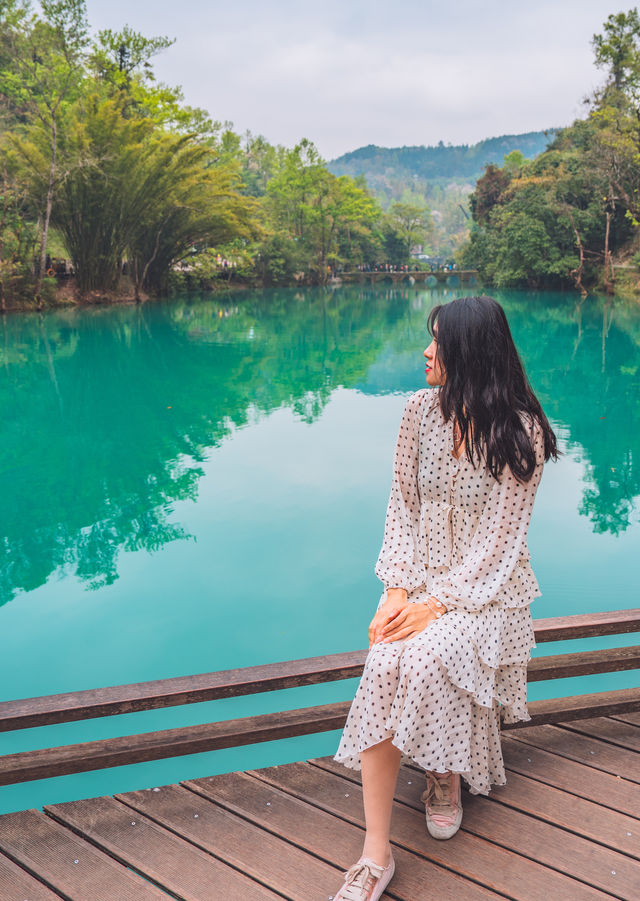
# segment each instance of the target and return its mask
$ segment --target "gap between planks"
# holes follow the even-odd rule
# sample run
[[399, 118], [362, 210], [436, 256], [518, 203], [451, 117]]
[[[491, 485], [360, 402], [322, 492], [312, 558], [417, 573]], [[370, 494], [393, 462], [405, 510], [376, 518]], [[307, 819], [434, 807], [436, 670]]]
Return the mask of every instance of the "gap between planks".
[[[539, 859], [508, 843], [488, 838], [476, 829], [464, 829], [464, 821], [460, 836], [470, 846], [467, 850], [467, 857], [479, 854], [478, 862], [484, 853], [483, 848], [496, 859], [496, 867], [500, 863], [517, 870], [521, 868], [524, 860], [528, 860], [533, 872], [528, 874], [554, 884], [555, 891], [566, 891], [569, 884], [581, 885], [581, 897], [602, 897], [602, 891], [607, 895], [608, 889], [602, 886], [596, 886], [586, 878], [582, 879], [580, 875], [581, 870], [578, 866], [573, 873], [556, 865], [551, 862]], [[465, 871], [458, 854], [458, 863], [455, 862], [456, 853], [447, 861], [447, 854], [455, 849], [447, 843], [436, 843], [431, 847], [418, 852], [432, 856], [433, 862], [470, 881], [474, 878], [470, 863]], [[270, 772], [264, 771], [255, 771], [253, 775], [270, 785], [275, 786], [299, 799], [300, 795], [294, 785], [286, 786], [278, 778], [278, 771], [282, 768], [270, 768]], [[324, 771], [326, 776], [335, 779], [336, 785], [340, 782], [360, 786], [353, 777], [343, 776], [342, 772], [337, 771], [338, 764], [322, 761], [314, 761], [315, 766]], [[310, 797], [305, 790], [303, 797], [305, 802], [339, 816], [350, 822], [354, 821], [353, 814], [336, 810], [333, 802], [327, 802], [329, 809], [323, 802], [321, 797]], [[494, 891], [503, 892], [510, 897], [521, 897], [517, 894], [511, 895], [506, 887], [508, 881], [501, 887], [491, 883], [485, 869], [484, 876], [480, 875], [476, 876], [478, 882]], [[396, 796], [395, 800], [396, 804], [415, 815], [418, 807], [413, 800], [408, 802], [403, 798]], [[583, 858], [587, 857], [588, 840], [578, 837], [577, 841]], [[397, 834], [393, 842], [409, 849]], [[622, 868], [625, 858], [616, 856]], [[522, 819], [525, 814], [513, 814]], [[611, 851], [605, 847], [602, 852]], [[545, 872], [550, 875], [544, 877]], [[547, 825], [547, 829], [553, 828]], [[562, 897], [568, 897], [565, 893]], [[424, 832], [426, 837], [426, 826]]]
[[[583, 889], [587, 886], [615, 895], [618, 890], [626, 892], [619, 897], [636, 898], [636, 887], [640, 889], [640, 866], [633, 856], [624, 854], [614, 845], [594, 841], [591, 837], [512, 806], [481, 798], [482, 805], [489, 803], [505, 810], [505, 814], [499, 814], [494, 826], [498, 834], [502, 833], [502, 838], [493, 836], [477, 826], [484, 818], [475, 807], [466, 821], [471, 828], [466, 829], [464, 817], [461, 831], [492, 844], [570, 879], [582, 885]], [[557, 863], [547, 849], [556, 847], [557, 842], [551, 841], [536, 853], [528, 853], [526, 841], [510, 838], [505, 828], [510, 820], [514, 821], [513, 835], [519, 833], [518, 820], [525, 826], [524, 836], [528, 827], [535, 837], [537, 830], [535, 823], [543, 824], [544, 831], [552, 838], [554, 830], [566, 835], [564, 845], [571, 844], [572, 870], [562, 856]], [[604, 883], [602, 876], [609, 860], [621, 876], [621, 884], [614, 889], [609, 876]], [[338, 764], [330, 760], [320, 760], [313, 763], [333, 775], [339, 776]], [[396, 796], [396, 802], [418, 809], [415, 798], [404, 798]], [[599, 859], [598, 865], [593, 866], [589, 863], [592, 846]], [[424, 771], [407, 767], [400, 771], [406, 775]], [[582, 874], [585, 867], [591, 874]], [[346, 777], [349, 782], [356, 781], [352, 778]], [[404, 793], [414, 794], [412, 790]], [[570, 842], [569, 836], [575, 837]], [[604, 869], [598, 870], [599, 864]]]

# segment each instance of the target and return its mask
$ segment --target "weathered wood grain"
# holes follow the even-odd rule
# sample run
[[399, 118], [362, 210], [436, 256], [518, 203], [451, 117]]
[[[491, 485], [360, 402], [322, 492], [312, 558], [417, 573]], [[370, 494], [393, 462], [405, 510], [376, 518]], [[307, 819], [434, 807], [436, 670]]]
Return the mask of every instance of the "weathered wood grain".
[[[610, 773], [602, 772], [582, 763], [563, 757], [541, 748], [519, 741], [514, 741], [512, 737], [504, 737], [502, 743], [505, 764], [508, 772], [518, 773], [540, 782], [560, 789], [569, 800], [574, 796], [590, 800], [602, 808], [606, 807], [632, 817], [640, 818], [640, 784], [630, 782]], [[637, 829], [632, 831], [640, 837], [640, 824]]]
[[[117, 798], [139, 812], [254, 879], [262, 882], [291, 901], [325, 901], [341, 883], [339, 870], [307, 854], [296, 846], [228, 811], [219, 805], [180, 786], [164, 786], [157, 792], [150, 790], [117, 795]], [[314, 894], [309, 896], [313, 886]]]
[[340, 654], [330, 655], [182, 677], [4, 702], [0, 704], [0, 732], [140, 711], [194, 703], [345, 679], [360, 676], [367, 651], [362, 650]]
[[222, 898], [250, 901], [278, 901], [279, 896], [160, 826], [113, 798], [103, 797], [49, 806], [44, 809], [50, 816], [72, 829], [126, 866], [130, 867], [185, 901], [218, 901]]
[[603, 692], [529, 702], [528, 707], [530, 721], [504, 724], [502, 729], [516, 731], [533, 726], [565, 722], [598, 716], [610, 716], [640, 709], [640, 688], [628, 688], [615, 691]]
[[[490, 799], [527, 815], [541, 819], [553, 825], [558, 826], [584, 838], [628, 855], [640, 861], [640, 823], [635, 818], [602, 806], [594, 801], [582, 798], [514, 772], [507, 772], [507, 785], [494, 787], [491, 792]], [[580, 774], [579, 765], [573, 764]]]
[[530, 661], [527, 670], [527, 678], [529, 682], [596, 674], [602, 673], [623, 671], [640, 668], [640, 645], [617, 648], [611, 648], [575, 653], [537, 657]]
[[615, 718], [625, 722], [640, 726], [640, 710], [635, 712], [630, 712], [623, 714], [617, 714]]
[[640, 608], [609, 611], [540, 619], [534, 620], [535, 639], [537, 643], [552, 641], [566, 640], [615, 634], [622, 634], [640, 631]]
[[[189, 782], [184, 785], [221, 804], [262, 828], [268, 828], [284, 838], [294, 842], [307, 852], [337, 865], [344, 871], [361, 855], [364, 835], [362, 829], [298, 798], [294, 798], [261, 780], [239, 773], [233, 773], [206, 779]], [[447, 901], [478, 901], [495, 897], [494, 893], [487, 891], [436, 866], [422, 855], [416, 855], [396, 845], [393, 849], [397, 870], [388, 892], [393, 896], [408, 901], [429, 901], [435, 896]], [[274, 768], [283, 772], [295, 765]], [[331, 895], [341, 884], [340, 880], [334, 886]]]
[[[449, 841], [436, 841], [427, 834], [423, 806], [418, 809], [396, 802], [392, 819], [391, 838], [393, 844], [420, 855], [468, 879], [479, 883], [488, 889], [522, 901], [538, 901], [544, 897], [573, 898], [607, 898], [601, 891], [540, 864], [493, 842], [472, 834], [463, 828]], [[295, 764], [255, 771], [254, 775], [278, 788], [358, 825], [364, 825], [358, 775], [351, 771], [352, 778], [346, 779], [335, 770], [341, 766], [330, 760], [313, 761], [319, 765]], [[424, 787], [424, 779], [416, 777], [409, 788], [418, 799]], [[236, 788], [236, 804], [244, 805], [241, 788]], [[462, 892], [458, 898], [467, 897]], [[225, 804], [229, 800], [225, 792]]]
[[65, 898], [76, 901], [166, 901], [166, 894], [124, 867], [41, 812], [34, 809], [0, 816], [0, 850]]
[[38, 779], [202, 752], [342, 728], [345, 722], [350, 702], [332, 704], [167, 730], [19, 753], [0, 757], [0, 786]]
[[56, 894], [4, 855], [0, 854], [0, 898], [4, 901], [60, 901], [61, 896]]
[[562, 724], [562, 728], [567, 728], [574, 732], [601, 739], [615, 745], [635, 751], [640, 751], [640, 726], [616, 719], [604, 718], [589, 718], [573, 723]]
[[[343, 728], [351, 702], [338, 703], [174, 729], [26, 752], [0, 757], [0, 786], [32, 780], [226, 748]], [[640, 688], [533, 702], [529, 704], [531, 722], [504, 725], [504, 730], [515, 730], [540, 724], [565, 722], [571, 720], [623, 712], [640, 707]]]
[[546, 725], [522, 730], [516, 730], [509, 734], [516, 740], [549, 751], [554, 754], [583, 763], [595, 769], [604, 771], [634, 783], [640, 783], [640, 755], [634, 752], [551, 725]]

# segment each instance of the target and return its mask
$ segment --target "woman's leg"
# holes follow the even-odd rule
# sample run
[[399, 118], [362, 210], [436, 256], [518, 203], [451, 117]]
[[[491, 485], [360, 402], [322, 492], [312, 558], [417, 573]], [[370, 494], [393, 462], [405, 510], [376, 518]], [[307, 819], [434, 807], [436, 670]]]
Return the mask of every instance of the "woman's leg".
[[401, 758], [401, 751], [394, 746], [389, 738], [361, 752], [362, 778], [366, 828], [363, 856], [384, 867], [388, 865], [390, 852], [389, 837], [393, 799]]

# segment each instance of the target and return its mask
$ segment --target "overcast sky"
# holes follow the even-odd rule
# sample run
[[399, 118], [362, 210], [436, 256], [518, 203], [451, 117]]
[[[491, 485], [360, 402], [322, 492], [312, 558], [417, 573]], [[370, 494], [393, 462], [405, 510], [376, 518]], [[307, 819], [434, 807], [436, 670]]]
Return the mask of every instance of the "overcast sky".
[[156, 58], [156, 73], [163, 82], [182, 85], [187, 103], [206, 108], [215, 119], [232, 121], [236, 129], [264, 135], [269, 141], [291, 146], [303, 136], [312, 139], [326, 159], [371, 143], [389, 147], [414, 144], [473, 143], [484, 138], [566, 125], [585, 111], [581, 101], [603, 80], [594, 66], [590, 42], [609, 14], [630, 8], [631, 2], [612, 3], [607, 0], [421, 0], [323, 0], [311, 4], [301, 0], [171, 0], [86, 0], [91, 27], [120, 29], [126, 24], [148, 36], [163, 34], [177, 39], [175, 45]]

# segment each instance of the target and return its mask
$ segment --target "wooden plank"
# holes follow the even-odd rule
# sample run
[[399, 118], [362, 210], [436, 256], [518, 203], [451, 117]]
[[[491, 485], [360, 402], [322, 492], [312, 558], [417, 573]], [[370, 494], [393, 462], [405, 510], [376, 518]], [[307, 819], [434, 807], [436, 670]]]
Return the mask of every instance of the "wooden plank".
[[166, 901], [166, 894], [116, 862], [39, 811], [29, 810], [0, 816], [0, 850], [65, 898], [70, 898], [74, 901], [94, 901], [98, 899], [127, 901]]
[[7, 755], [0, 757], [0, 786], [38, 779], [202, 752], [343, 728], [351, 702], [332, 704], [161, 731]]
[[631, 688], [614, 691], [603, 692], [530, 702], [527, 707], [531, 718], [529, 722], [519, 722], [502, 725], [503, 730], [516, 730], [544, 724], [558, 723], [598, 716], [610, 716], [640, 708], [640, 688]]
[[621, 634], [640, 631], [640, 608], [548, 618], [533, 620], [536, 643], [551, 641], [566, 640], [615, 634]]
[[60, 901], [61, 896], [53, 892], [4, 855], [0, 854], [0, 898], [4, 901], [39, 901]]
[[586, 719], [573, 723], [568, 723], [561, 726], [577, 733], [601, 739], [624, 748], [640, 752], [640, 728], [633, 724], [629, 724], [615, 719], [604, 717]]
[[[640, 861], [631, 859], [620, 853], [616, 847], [610, 849], [590, 840], [546, 822], [536, 814], [532, 816], [483, 797], [470, 795], [464, 791], [463, 798], [464, 813], [461, 831], [470, 833], [560, 872], [580, 882], [569, 897], [583, 898], [585, 883], [602, 891], [613, 893], [615, 897], [635, 901], [640, 895]], [[425, 784], [423, 771], [408, 767], [401, 767], [396, 788], [396, 799], [422, 813], [425, 807], [420, 799]], [[329, 758], [313, 762], [335, 774], [342, 766]], [[631, 819], [637, 837], [626, 838], [638, 851], [638, 822]]]
[[518, 730], [510, 734], [514, 739], [549, 751], [572, 760], [576, 760], [589, 766], [636, 783], [640, 783], [640, 755], [629, 750], [613, 746], [605, 742], [584, 736], [550, 725]]
[[318, 898], [327, 898], [340, 883], [340, 871], [324, 862], [312, 857], [293, 845], [254, 825], [183, 787], [174, 785], [162, 787], [159, 791], [147, 790], [116, 796], [119, 800], [190, 842], [269, 887], [291, 901], [309, 901], [309, 886], [313, 885]]
[[[311, 854], [339, 866], [344, 872], [361, 856], [364, 836], [363, 830], [296, 797], [292, 797], [260, 779], [241, 773], [229, 773], [209, 779], [197, 780], [184, 785], [213, 800], [263, 828], [267, 828], [298, 845]], [[392, 883], [389, 887], [389, 894], [407, 901], [437, 897], [445, 901], [477, 901], [496, 898], [495, 894], [436, 866], [430, 861], [396, 845], [393, 850], [397, 869]], [[279, 774], [292, 773], [305, 764], [289, 764], [276, 768]], [[329, 894], [334, 894], [342, 882], [339, 878]], [[359, 820], [363, 817], [360, 803]]]
[[640, 710], [635, 712], [628, 712], [624, 714], [616, 714], [615, 719], [635, 725], [640, 726]]
[[[620, 853], [619, 840], [625, 840], [625, 846], [632, 849], [632, 856], [640, 858], [639, 824], [630, 818], [617, 817], [607, 810], [612, 828], [609, 834], [611, 848], [602, 847], [607, 844], [599, 830], [598, 805], [582, 803], [572, 816], [563, 803], [565, 798], [571, 803], [571, 796], [523, 778], [512, 775], [509, 786], [493, 788], [490, 798], [463, 794], [463, 829], [615, 895], [633, 901], [640, 897], [640, 860], [632, 860]], [[425, 808], [419, 798], [424, 786], [424, 776], [413, 768], [401, 767], [395, 797], [421, 811]], [[597, 836], [594, 842], [590, 836], [579, 835], [579, 830], [585, 827], [579, 817], [589, 812], [594, 814], [591, 825]], [[528, 790], [533, 816], [526, 810], [520, 810], [516, 799], [523, 793], [523, 788]], [[499, 799], [509, 797], [517, 802], [505, 806]], [[564, 825], [558, 822], [556, 813], [565, 819]]]
[[217, 901], [221, 898], [237, 898], [243, 901], [278, 901], [279, 896], [170, 832], [112, 798], [103, 797], [44, 807], [45, 811], [55, 819], [72, 829], [126, 866], [130, 867], [185, 901]]
[[[363, 650], [182, 677], [66, 693], [50, 696], [16, 700], [0, 703], [0, 732], [186, 704], [358, 677], [361, 673], [368, 650]], [[536, 642], [544, 642], [640, 631], [640, 608], [536, 620], [534, 626]], [[533, 673], [545, 672], [545, 668], [536, 657]], [[620, 655], [620, 663], [625, 662], [625, 651]], [[605, 668], [593, 672], [611, 671]], [[587, 652], [596, 655], [603, 652]], [[543, 678], [559, 677], [548, 675]]]
[[[557, 788], [568, 794], [590, 800], [602, 807], [607, 807], [631, 817], [640, 818], [640, 785], [572, 760], [508, 737], [503, 737], [502, 741], [505, 765], [510, 779], [510, 773], [519, 773], [537, 781]], [[640, 824], [634, 831], [640, 837]], [[518, 733], [522, 738], [525, 733]]]
[[361, 675], [367, 649], [345, 653], [315, 657], [197, 675], [10, 701], [0, 704], [0, 731], [6, 731], [187, 704], [352, 678]]
[[640, 668], [640, 645], [618, 648], [612, 648], [568, 654], [554, 655], [534, 658], [529, 663], [527, 671], [527, 678], [529, 682], [545, 680], [628, 670]]
[[[391, 836], [393, 844], [420, 855], [469, 879], [480, 883], [489, 889], [520, 901], [539, 901], [544, 897], [592, 899], [608, 897], [600, 891], [520, 855], [462, 829], [450, 841], [436, 841], [427, 834], [423, 811], [397, 802], [393, 812]], [[361, 795], [358, 774], [348, 770], [350, 778], [345, 778], [334, 771], [340, 765], [331, 760], [302, 764], [292, 764], [255, 771], [255, 776], [348, 821], [363, 825]], [[246, 804], [242, 788], [238, 785], [234, 801], [239, 807]], [[415, 788], [419, 795], [425, 784], [416, 779]], [[224, 802], [229, 803], [228, 792]], [[463, 893], [458, 898], [467, 898]]]
[[538, 862], [626, 901], [636, 901], [640, 896], [640, 863], [622, 854], [545, 822], [535, 817], [531, 817], [482, 797], [466, 795], [464, 802], [464, 828], [474, 834], [524, 855]]
[[640, 825], [637, 819], [606, 808], [590, 800], [584, 799], [514, 772], [508, 772], [507, 786], [495, 786], [489, 796], [492, 801], [506, 805], [524, 814], [544, 820], [552, 825], [558, 826], [593, 842], [601, 844], [640, 860]]

